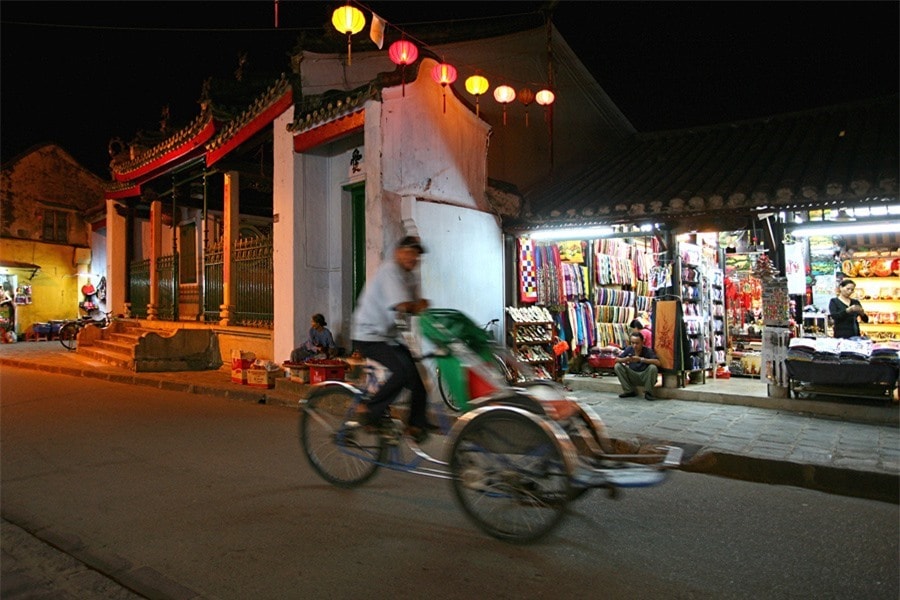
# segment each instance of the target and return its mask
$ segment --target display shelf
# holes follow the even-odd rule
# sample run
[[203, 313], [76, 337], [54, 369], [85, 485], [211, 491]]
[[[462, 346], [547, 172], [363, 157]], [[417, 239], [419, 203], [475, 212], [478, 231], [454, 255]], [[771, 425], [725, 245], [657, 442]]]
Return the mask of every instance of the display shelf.
[[550, 312], [545, 307], [532, 306], [530, 307], [507, 307], [506, 311], [509, 322], [509, 329], [512, 340], [512, 350], [517, 360], [529, 365], [534, 369], [536, 379], [553, 379], [556, 375], [556, 359], [552, 347], [555, 336], [555, 325]]
[[710, 301], [709, 282], [704, 272], [700, 247], [693, 244], [681, 243], [679, 247], [678, 260], [679, 285], [684, 313], [684, 326], [688, 341], [689, 351], [685, 359], [684, 370], [691, 375], [691, 380], [696, 383], [705, 383], [706, 372], [711, 367], [710, 358], [709, 325]]
[[804, 312], [802, 315], [802, 323], [801, 336], [805, 336], [826, 337], [830, 336], [830, 332], [828, 324], [829, 316], [827, 313], [812, 312]]
[[719, 368], [727, 366], [727, 341], [725, 317], [724, 292], [724, 271], [720, 268], [710, 266], [709, 271], [709, 305], [710, 309], [709, 329], [710, 351], [710, 367], [715, 378]]
[[869, 323], [860, 322], [860, 332], [871, 338], [882, 341], [895, 341], [900, 340], [900, 277], [891, 276], [889, 277], [859, 277], [855, 279], [856, 285], [856, 297], [860, 299], [869, 318]]

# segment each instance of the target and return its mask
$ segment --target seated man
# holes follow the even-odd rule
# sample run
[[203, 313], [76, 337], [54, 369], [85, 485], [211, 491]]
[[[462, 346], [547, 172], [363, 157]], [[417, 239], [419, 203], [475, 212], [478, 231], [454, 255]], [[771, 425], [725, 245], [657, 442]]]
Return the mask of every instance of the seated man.
[[655, 399], [651, 391], [655, 386], [657, 380], [658, 370], [661, 364], [654, 351], [644, 345], [644, 338], [639, 332], [633, 332], [630, 336], [630, 346], [626, 347], [615, 361], [614, 371], [623, 388], [623, 393], [619, 394], [620, 399], [637, 396], [636, 387], [641, 385], [645, 390], [645, 399], [651, 401]]

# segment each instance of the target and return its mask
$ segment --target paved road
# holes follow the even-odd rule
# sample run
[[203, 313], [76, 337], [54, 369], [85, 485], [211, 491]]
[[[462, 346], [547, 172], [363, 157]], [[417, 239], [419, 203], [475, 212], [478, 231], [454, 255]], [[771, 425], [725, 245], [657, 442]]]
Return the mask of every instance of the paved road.
[[[585, 596], [586, 590], [600, 590], [611, 597], [652, 598], [784, 598], [807, 597], [896, 599], [898, 592], [898, 505], [687, 473], [677, 473], [663, 487], [628, 491], [617, 502], [596, 491], [575, 503], [559, 530], [538, 546], [517, 547], [490, 539], [473, 527], [455, 505], [446, 482], [385, 472], [360, 490], [339, 490], [320, 481], [303, 462], [296, 439], [296, 412], [286, 408], [18, 370], [0, 371], [2, 387], [2, 512], [5, 519], [49, 541], [77, 559], [147, 598], [435, 597], [558, 598]], [[86, 594], [68, 586], [83, 576], [77, 565], [59, 568], [61, 591], [44, 597], [80, 598], [102, 593], [109, 581], [88, 582]], [[5, 553], [2, 581], [43, 581], [17, 569]], [[45, 549], [38, 548], [34, 562], [21, 558], [29, 568], [45, 567]]]

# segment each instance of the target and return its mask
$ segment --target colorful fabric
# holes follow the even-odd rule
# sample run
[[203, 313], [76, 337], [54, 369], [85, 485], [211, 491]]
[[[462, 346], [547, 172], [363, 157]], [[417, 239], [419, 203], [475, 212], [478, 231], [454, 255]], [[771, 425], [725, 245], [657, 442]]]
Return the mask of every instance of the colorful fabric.
[[518, 238], [519, 262], [519, 275], [520, 301], [524, 303], [536, 302], [538, 298], [538, 276], [534, 248], [534, 242], [529, 238]]

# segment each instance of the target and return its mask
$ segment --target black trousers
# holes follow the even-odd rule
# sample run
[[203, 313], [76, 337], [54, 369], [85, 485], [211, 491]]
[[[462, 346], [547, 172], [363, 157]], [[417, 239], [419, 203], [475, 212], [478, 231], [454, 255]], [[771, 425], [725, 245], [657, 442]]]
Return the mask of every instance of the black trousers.
[[387, 380], [367, 402], [370, 412], [375, 415], [382, 414], [396, 398], [402, 389], [409, 389], [411, 393], [409, 418], [408, 424], [412, 426], [423, 427], [427, 424], [426, 414], [427, 392], [411, 353], [405, 346], [388, 344], [383, 342], [366, 342], [353, 340], [353, 346], [365, 356], [384, 365], [391, 373]]

